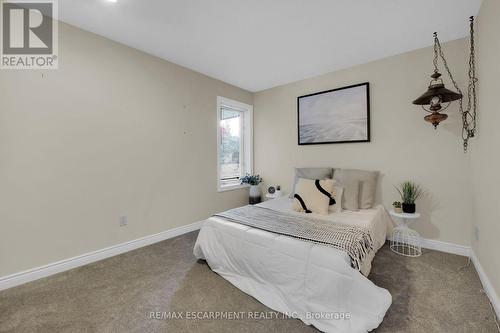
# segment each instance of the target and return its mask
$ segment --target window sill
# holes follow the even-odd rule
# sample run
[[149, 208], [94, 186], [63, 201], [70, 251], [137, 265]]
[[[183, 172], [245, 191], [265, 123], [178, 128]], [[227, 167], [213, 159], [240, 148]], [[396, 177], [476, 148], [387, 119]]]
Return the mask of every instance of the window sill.
[[228, 191], [237, 190], [249, 187], [249, 185], [245, 184], [239, 184], [237, 185], [230, 185], [226, 186], [218, 187], [218, 192], [224, 192]]

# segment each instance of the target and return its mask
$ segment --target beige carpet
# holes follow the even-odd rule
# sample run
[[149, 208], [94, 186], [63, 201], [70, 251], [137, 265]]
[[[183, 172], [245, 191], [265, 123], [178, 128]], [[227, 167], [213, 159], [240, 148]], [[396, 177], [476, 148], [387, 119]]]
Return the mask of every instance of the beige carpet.
[[[0, 332], [318, 332], [313, 327], [307, 326], [298, 320], [282, 318], [211, 271], [203, 261], [196, 261], [191, 252], [197, 233], [191, 233], [176, 238], [8, 290], [0, 292]], [[428, 250], [419, 258], [406, 258], [392, 253], [386, 246], [376, 256], [370, 278], [378, 285], [388, 289], [393, 297], [393, 303], [377, 332], [497, 332], [486, 296], [480, 293], [481, 283], [472, 265], [458, 272], [466, 262], [466, 258]], [[269, 318], [249, 319], [247, 314], [244, 319], [222, 320], [187, 320], [185, 311], [208, 311], [255, 312], [259, 315], [265, 314]], [[162, 319], [162, 312], [177, 311], [185, 318]], [[159, 319], [150, 319], [150, 312], [160, 312]]]

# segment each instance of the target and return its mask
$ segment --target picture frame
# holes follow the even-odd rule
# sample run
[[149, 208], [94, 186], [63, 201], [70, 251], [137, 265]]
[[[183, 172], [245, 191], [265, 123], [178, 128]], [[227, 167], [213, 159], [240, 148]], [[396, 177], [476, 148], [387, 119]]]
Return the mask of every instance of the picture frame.
[[371, 138], [370, 127], [370, 103], [369, 82], [362, 83], [314, 93], [297, 97], [297, 135], [298, 145], [332, 144], [337, 143], [351, 143], [370, 142]]

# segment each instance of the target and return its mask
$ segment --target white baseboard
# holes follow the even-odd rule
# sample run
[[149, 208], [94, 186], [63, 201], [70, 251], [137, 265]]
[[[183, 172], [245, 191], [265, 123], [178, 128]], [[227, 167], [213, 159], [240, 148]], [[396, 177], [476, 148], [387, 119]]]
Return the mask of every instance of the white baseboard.
[[200, 229], [203, 221], [202, 221], [179, 227], [137, 239], [81, 255], [32, 269], [6, 276], [0, 278], [0, 290], [6, 289], [39, 279], [45, 277], [91, 263], [149, 245], [193, 231]]
[[423, 238], [421, 238], [421, 245], [423, 248], [454, 254], [469, 257], [471, 253], [471, 247], [462, 245], [435, 240]]
[[482, 267], [479, 260], [473, 251], [471, 251], [471, 259], [478, 274], [480, 279], [483, 286], [483, 289], [492, 303], [493, 307], [498, 318], [500, 318], [500, 299], [498, 295], [492, 285], [490, 281]]
[[[453, 254], [469, 257], [471, 253], [471, 247], [469, 246], [460, 245], [452, 243], [445, 242], [431, 239], [428, 239], [421, 237], [421, 246], [424, 248], [437, 251]], [[391, 239], [389, 234], [387, 240], [390, 241]]]

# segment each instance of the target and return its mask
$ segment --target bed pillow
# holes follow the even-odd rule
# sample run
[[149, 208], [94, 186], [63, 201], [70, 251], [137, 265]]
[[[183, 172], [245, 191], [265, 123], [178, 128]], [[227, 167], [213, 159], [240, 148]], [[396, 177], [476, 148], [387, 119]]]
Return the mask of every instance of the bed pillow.
[[342, 209], [348, 210], [355, 211], [359, 210], [359, 181], [352, 180], [348, 181], [341, 182], [335, 179], [335, 184], [342, 187], [343, 191], [341, 201]]
[[335, 185], [334, 184], [332, 192], [332, 196], [334, 199], [335, 203], [330, 205], [329, 208], [329, 212], [332, 213], [341, 213], [342, 211], [342, 203], [343, 191], [343, 187]]
[[310, 179], [314, 180], [317, 179], [329, 179], [333, 178], [333, 174], [334, 168], [328, 168], [316, 167], [314, 168], [295, 168], [295, 175], [294, 182], [292, 190], [290, 194], [290, 198], [293, 198], [295, 193], [295, 188], [299, 178]]
[[360, 209], [368, 209], [373, 207], [375, 200], [375, 195], [379, 172], [377, 171], [369, 171], [353, 169], [336, 169], [334, 175], [334, 179], [336, 179], [339, 183], [344, 184], [350, 183], [354, 181], [359, 181], [359, 201], [358, 205]]
[[315, 213], [325, 215], [327, 215], [330, 206], [331, 194], [333, 190], [334, 182], [332, 179], [318, 180], [299, 178], [296, 187], [292, 207], [293, 210], [298, 212]]

